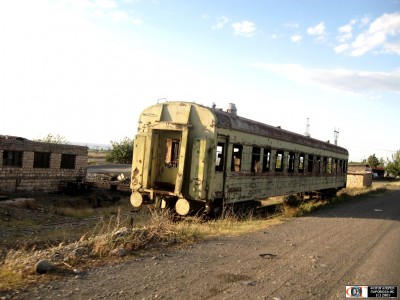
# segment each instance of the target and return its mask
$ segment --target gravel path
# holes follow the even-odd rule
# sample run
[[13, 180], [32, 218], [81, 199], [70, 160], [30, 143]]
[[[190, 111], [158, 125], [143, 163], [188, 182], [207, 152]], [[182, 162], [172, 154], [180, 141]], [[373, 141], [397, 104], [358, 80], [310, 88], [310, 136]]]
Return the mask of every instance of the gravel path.
[[91, 269], [83, 276], [69, 277], [64, 280], [33, 286], [20, 292], [15, 298], [22, 299], [344, 299], [346, 285], [400, 285], [400, 191], [393, 191], [343, 204], [334, 208], [326, 209], [305, 217], [292, 219], [282, 224], [249, 234], [236, 237], [225, 237], [201, 243], [182, 249], [170, 249], [165, 252], [132, 259], [122, 264]]

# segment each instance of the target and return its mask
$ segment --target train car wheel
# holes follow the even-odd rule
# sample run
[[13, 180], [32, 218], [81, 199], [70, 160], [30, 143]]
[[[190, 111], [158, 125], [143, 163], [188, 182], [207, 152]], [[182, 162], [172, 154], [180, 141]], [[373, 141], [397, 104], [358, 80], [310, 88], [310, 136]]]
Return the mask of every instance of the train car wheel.
[[132, 193], [130, 197], [130, 201], [132, 205], [132, 206], [137, 208], [141, 206], [143, 202], [143, 198], [141, 194], [138, 192], [136, 191]]
[[183, 216], [187, 215], [190, 211], [190, 202], [187, 200], [183, 198], [179, 198], [175, 205], [175, 209], [178, 214]]

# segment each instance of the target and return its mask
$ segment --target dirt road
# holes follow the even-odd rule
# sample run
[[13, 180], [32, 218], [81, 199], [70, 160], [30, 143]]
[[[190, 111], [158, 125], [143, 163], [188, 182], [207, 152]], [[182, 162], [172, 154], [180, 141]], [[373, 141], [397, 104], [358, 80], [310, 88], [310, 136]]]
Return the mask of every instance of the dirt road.
[[84, 276], [32, 287], [20, 293], [19, 297], [25, 299], [199, 299], [344, 299], [346, 285], [400, 285], [400, 191], [393, 191], [347, 203], [315, 213], [306, 217], [292, 219], [282, 224], [257, 232], [238, 237], [226, 237], [198, 244], [185, 249], [171, 249], [165, 252], [140, 258], [133, 258], [128, 262], [114, 266], [107, 266], [90, 270]]

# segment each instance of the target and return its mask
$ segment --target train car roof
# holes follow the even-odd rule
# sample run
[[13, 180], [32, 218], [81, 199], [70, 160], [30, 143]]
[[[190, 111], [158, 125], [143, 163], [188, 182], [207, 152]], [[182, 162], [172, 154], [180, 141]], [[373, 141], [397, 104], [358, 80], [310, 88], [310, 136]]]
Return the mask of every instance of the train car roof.
[[219, 127], [232, 129], [244, 132], [266, 136], [276, 139], [317, 148], [348, 155], [348, 150], [333, 144], [299, 134], [276, 127], [252, 120], [215, 108], [206, 107], [216, 115], [217, 119], [217, 126]]

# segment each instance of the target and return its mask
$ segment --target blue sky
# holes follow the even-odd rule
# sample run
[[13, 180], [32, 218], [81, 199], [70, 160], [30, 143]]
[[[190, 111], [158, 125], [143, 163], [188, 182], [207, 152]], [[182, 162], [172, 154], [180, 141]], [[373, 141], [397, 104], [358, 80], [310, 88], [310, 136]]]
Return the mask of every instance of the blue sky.
[[274, 1], [222, 1], [68, 0], [3, 1], [0, 5], [0, 97], [1, 105], [0, 134], [20, 136], [33, 139], [45, 136], [49, 133], [64, 135], [70, 142], [108, 144], [111, 140], [118, 141], [125, 136], [134, 137], [140, 112], [160, 99], [189, 101], [211, 106], [214, 101], [218, 107], [226, 108], [229, 103], [235, 103], [241, 116], [303, 134], [309, 117], [311, 137], [333, 141], [335, 127], [339, 132], [338, 144], [349, 150], [351, 160], [358, 161], [372, 154], [385, 159], [400, 149], [399, 119], [400, 107], [400, 0]]

